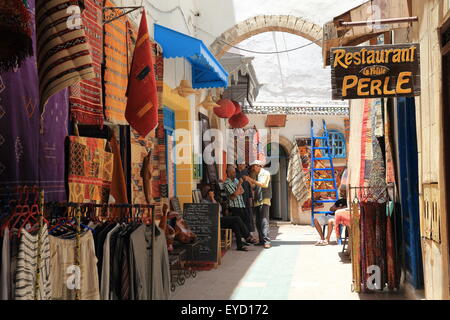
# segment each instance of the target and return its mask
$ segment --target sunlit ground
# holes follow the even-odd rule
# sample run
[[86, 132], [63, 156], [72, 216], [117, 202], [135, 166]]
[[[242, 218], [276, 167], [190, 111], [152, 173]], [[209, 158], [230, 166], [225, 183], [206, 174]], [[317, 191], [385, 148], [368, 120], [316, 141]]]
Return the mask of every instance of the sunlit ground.
[[[242, 252], [234, 250], [228, 251], [222, 260], [222, 264], [216, 270], [199, 272], [195, 279], [187, 279], [186, 284], [176, 289], [171, 299], [216, 300], [234, 300], [253, 299], [282, 300], [291, 299], [295, 300], [366, 299], [402, 299], [403, 295], [391, 294], [370, 294], [360, 295], [351, 291], [352, 275], [352, 268], [349, 258], [341, 253], [342, 245], [331, 245], [324, 247], [313, 246], [318, 239], [316, 231], [311, 226], [295, 226], [288, 224], [280, 224], [271, 228], [272, 248], [267, 250], [256, 246], [249, 247], [250, 252]], [[334, 233], [331, 240], [335, 240]]]

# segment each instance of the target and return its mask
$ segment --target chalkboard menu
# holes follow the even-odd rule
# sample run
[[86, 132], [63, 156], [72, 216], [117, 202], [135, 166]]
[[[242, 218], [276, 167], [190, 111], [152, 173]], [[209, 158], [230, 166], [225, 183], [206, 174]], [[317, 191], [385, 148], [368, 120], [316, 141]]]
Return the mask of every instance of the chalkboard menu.
[[210, 203], [184, 203], [184, 219], [191, 229], [197, 236], [199, 244], [199, 249], [196, 255], [196, 262], [211, 262], [218, 263], [219, 254], [220, 238], [219, 240], [220, 232], [219, 204]]

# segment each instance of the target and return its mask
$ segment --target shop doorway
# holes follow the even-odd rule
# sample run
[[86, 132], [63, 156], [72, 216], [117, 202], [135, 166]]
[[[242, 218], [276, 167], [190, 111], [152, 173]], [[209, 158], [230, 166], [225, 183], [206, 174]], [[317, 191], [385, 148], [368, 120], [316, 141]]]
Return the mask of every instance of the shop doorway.
[[279, 168], [278, 172], [274, 175], [272, 175], [272, 198], [270, 212], [270, 218], [275, 220], [286, 221], [290, 221], [289, 194], [288, 184], [287, 179], [287, 173], [288, 167], [289, 155], [286, 151], [281, 145], [274, 143], [270, 144], [271, 151], [273, 148], [278, 148], [278, 152]]

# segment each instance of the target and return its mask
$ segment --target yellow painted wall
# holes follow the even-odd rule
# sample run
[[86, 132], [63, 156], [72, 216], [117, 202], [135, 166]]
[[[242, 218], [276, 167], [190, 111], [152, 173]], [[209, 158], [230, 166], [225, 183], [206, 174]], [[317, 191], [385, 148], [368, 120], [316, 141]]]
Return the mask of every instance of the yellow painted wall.
[[[191, 109], [190, 100], [179, 95], [168, 85], [164, 82], [163, 97], [163, 105], [175, 111], [175, 129], [186, 129], [191, 134], [187, 137], [187, 141], [181, 141], [180, 136], [175, 136], [178, 145], [180, 143], [189, 145], [189, 153], [188, 158], [192, 159], [192, 124], [190, 108]], [[189, 163], [179, 164], [176, 165], [176, 194], [179, 199], [182, 208], [184, 203], [192, 203], [192, 192], [195, 188], [195, 184], [193, 178], [193, 165], [190, 159]], [[176, 159], [180, 159], [184, 154], [179, 154], [177, 149]], [[184, 148], [182, 152], [186, 151]]]

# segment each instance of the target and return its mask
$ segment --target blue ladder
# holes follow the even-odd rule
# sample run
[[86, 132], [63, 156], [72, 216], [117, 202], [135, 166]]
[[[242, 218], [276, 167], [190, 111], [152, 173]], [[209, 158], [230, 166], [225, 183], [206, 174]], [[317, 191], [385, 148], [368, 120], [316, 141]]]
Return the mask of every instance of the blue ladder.
[[[311, 119], [311, 162], [310, 166], [311, 198], [311, 204], [312, 226], [314, 226], [314, 215], [319, 214], [323, 214], [327, 215], [334, 212], [330, 211], [315, 211], [315, 205], [317, 204], [330, 203], [335, 203], [338, 199], [338, 192], [332, 156], [331, 145], [328, 131], [324, 120], [322, 120], [323, 124], [324, 133], [322, 137], [318, 137], [314, 136], [314, 123]], [[319, 200], [315, 200], [315, 194], [320, 192], [333, 192], [335, 195], [335, 199]], [[315, 182], [333, 182], [333, 189], [316, 189]], [[329, 168], [315, 168], [315, 162], [320, 160], [327, 160], [331, 163]], [[322, 178], [315, 178], [315, 173], [319, 171], [323, 171], [324, 172], [331, 171], [331, 178], [324, 179]], [[322, 157], [315, 157], [315, 151], [318, 150], [327, 151], [326, 155], [322, 155]], [[320, 140], [324, 142], [322, 146], [316, 147], [316, 141]]]

